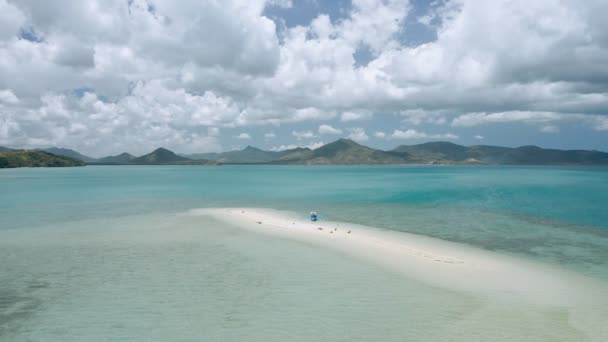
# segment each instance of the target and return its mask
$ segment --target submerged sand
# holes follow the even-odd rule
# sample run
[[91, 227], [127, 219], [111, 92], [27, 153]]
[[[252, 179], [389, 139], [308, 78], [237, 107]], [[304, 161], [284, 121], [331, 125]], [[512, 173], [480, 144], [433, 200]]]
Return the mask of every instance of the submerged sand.
[[282, 238], [320, 245], [400, 273], [407, 277], [438, 287], [472, 294], [492, 300], [511, 304], [521, 302], [551, 309], [565, 310], [569, 316], [569, 323], [584, 332], [592, 340], [608, 340], [608, 288], [608, 284], [600, 280], [594, 279], [550, 265], [484, 250], [465, 245], [422, 236], [347, 223], [326, 221], [311, 222], [292, 212], [255, 208], [215, 208], [190, 210], [187, 214], [209, 216], [245, 229]]

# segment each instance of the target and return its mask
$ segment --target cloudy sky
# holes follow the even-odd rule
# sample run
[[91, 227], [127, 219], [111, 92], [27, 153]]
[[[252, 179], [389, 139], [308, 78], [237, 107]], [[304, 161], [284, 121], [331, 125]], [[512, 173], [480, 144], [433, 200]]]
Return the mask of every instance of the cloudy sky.
[[0, 145], [16, 147], [66, 146], [96, 157], [126, 151], [140, 155], [160, 145], [183, 153], [229, 150], [251, 145], [267, 149], [320, 145], [344, 136], [379, 149], [440, 139], [467, 145], [484, 144], [511, 146], [534, 144], [546, 147], [608, 150], [608, 0], [333, 0], [66, 0], [60, 1], [0, 0]]

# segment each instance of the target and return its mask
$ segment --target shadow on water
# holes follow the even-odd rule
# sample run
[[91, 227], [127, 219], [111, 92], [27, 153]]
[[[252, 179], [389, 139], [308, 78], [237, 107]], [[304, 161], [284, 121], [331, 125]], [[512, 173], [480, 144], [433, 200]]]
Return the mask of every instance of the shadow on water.
[[40, 290], [47, 288], [48, 284], [41, 282], [36, 282], [17, 289], [13, 288], [8, 288], [4, 285], [0, 286], [0, 337], [11, 334], [16, 332], [39, 310], [42, 305], [42, 300], [35, 294]]

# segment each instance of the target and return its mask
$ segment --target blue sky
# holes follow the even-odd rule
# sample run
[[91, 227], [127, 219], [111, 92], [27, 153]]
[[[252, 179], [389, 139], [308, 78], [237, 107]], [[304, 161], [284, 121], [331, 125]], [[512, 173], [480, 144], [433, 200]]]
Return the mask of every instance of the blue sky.
[[492, 2], [471, 0], [254, 0], [250, 1], [66, 0], [61, 6], [48, 2], [0, 0], [0, 146], [25, 147], [61, 146], [98, 156], [128, 152], [139, 154], [160, 146], [184, 153], [232, 150], [251, 145], [274, 150], [299, 146], [315, 147], [346, 136], [363, 144], [386, 149], [399, 145], [445, 140], [465, 145], [483, 144], [507, 146], [535, 145], [567, 149], [608, 149], [608, 24], [601, 14], [608, 12], [606, 1], [497, 0]]

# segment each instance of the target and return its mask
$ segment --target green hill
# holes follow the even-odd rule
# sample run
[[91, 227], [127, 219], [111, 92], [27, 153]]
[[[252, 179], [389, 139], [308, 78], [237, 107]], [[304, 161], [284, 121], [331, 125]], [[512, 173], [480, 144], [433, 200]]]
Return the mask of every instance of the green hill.
[[340, 139], [315, 149], [297, 148], [281, 151], [266, 151], [250, 146], [241, 150], [218, 153], [191, 154], [186, 158], [164, 148], [159, 148], [148, 154], [138, 157], [126, 153], [94, 160], [69, 149], [58, 149], [61, 153], [79, 156], [79, 158], [61, 156], [39, 150], [14, 150], [0, 146], [0, 167], [39, 166], [82, 166], [82, 158], [89, 158], [89, 164], [124, 165], [212, 165], [227, 164], [318, 165], [370, 165], [395, 164], [501, 165], [608, 165], [608, 153], [599, 151], [546, 149], [535, 146], [525, 146], [514, 148], [482, 145], [464, 146], [448, 142], [431, 142], [414, 145], [402, 145], [390, 151], [384, 151], [364, 146], [348, 139]]
[[302, 148], [280, 151], [266, 151], [252, 146], [248, 146], [241, 150], [231, 151], [219, 153], [205, 153], [185, 155], [185, 157], [193, 159], [204, 159], [216, 161], [226, 164], [245, 164], [268, 163], [276, 160], [289, 153], [300, 150]]
[[50, 147], [50, 148], [41, 149], [37, 149], [37, 150], [47, 152], [55, 155], [68, 157], [71, 158], [80, 160], [88, 163], [89, 162], [94, 162], [95, 160], [96, 159], [82, 154], [74, 150], [70, 149], [54, 147]]
[[115, 156], [109, 156], [105, 157], [95, 160], [94, 164], [104, 164], [111, 165], [113, 164], [118, 165], [123, 164], [127, 164], [131, 163], [132, 160], [136, 158], [136, 157], [126, 152]]
[[159, 148], [148, 154], [135, 158], [131, 160], [131, 164], [150, 165], [159, 164], [157, 165], [168, 164], [172, 164], [176, 163], [189, 161], [191, 159], [180, 156], [169, 150], [164, 148]]
[[402, 145], [389, 152], [403, 157], [412, 163], [460, 164], [518, 165], [608, 165], [608, 153], [598, 151], [545, 149], [535, 146], [524, 146], [515, 148], [481, 145], [467, 147], [447, 142], [432, 142], [418, 145]]
[[287, 154], [278, 159], [277, 163], [316, 165], [356, 165], [379, 164], [403, 164], [405, 161], [401, 156], [370, 148], [359, 144], [349, 139], [340, 139], [336, 141], [322, 146], [314, 150], [302, 149]]
[[118, 155], [101, 158], [89, 164], [100, 165], [218, 165], [218, 162], [204, 159], [190, 159], [176, 154], [168, 149], [162, 148], [158, 148], [152, 152], [142, 156], [136, 157], [126, 152]]
[[55, 155], [44, 151], [28, 150], [12, 150], [14, 151], [0, 152], [0, 168], [36, 167], [61, 167], [84, 166], [85, 164], [83, 161], [68, 157]]

